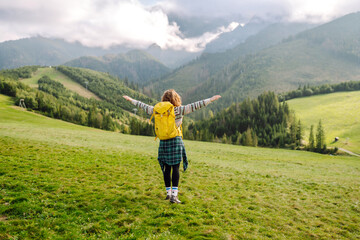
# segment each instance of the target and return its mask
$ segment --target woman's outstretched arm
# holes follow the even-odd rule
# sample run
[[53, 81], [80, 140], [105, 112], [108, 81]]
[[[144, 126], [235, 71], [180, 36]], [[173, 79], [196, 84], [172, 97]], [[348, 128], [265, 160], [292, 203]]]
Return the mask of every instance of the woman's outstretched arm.
[[185, 115], [193, 112], [206, 106], [210, 103], [217, 100], [222, 97], [220, 95], [216, 95], [210, 98], [199, 101], [189, 104], [180, 107], [180, 113], [181, 115]]
[[144, 110], [147, 114], [152, 115], [153, 113], [153, 108], [155, 107], [146, 104], [142, 102], [131, 98], [132, 97], [127, 96], [123, 96], [126, 100], [131, 102], [134, 105], [139, 108], [145, 109]]

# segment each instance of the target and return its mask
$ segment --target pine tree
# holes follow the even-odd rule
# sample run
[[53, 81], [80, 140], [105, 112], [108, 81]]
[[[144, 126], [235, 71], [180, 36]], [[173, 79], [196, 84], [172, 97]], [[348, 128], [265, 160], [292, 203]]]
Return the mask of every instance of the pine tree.
[[291, 143], [296, 143], [297, 141], [296, 142], [297, 138], [297, 127], [298, 129], [295, 117], [294, 118], [290, 126], [290, 135]]
[[302, 145], [301, 144], [302, 138], [302, 130], [301, 121], [299, 120], [298, 122], [296, 135], [297, 145], [298, 146]]
[[319, 123], [317, 128], [316, 141], [316, 149], [318, 152], [322, 152], [323, 147], [325, 143], [325, 135], [324, 130], [321, 123], [321, 120], [319, 120]]
[[311, 125], [309, 139], [309, 146], [308, 146], [310, 151], [314, 151], [315, 145], [314, 133], [313, 131], [314, 127], [315, 126]]
[[103, 116], [99, 111], [96, 115], [95, 122], [95, 126], [96, 128], [100, 128], [101, 129], [103, 125], [102, 126], [103, 122]]
[[245, 140], [244, 145], [247, 146], [253, 146], [254, 141], [253, 143], [252, 132], [252, 131], [249, 127], [245, 133]]
[[284, 147], [285, 145], [284, 139], [284, 135], [282, 133], [279, 137], [279, 145], [280, 147]]
[[227, 143], [227, 136], [225, 132], [222, 138], [222, 143]]
[[209, 118], [213, 118], [214, 116], [214, 114], [212, 110], [209, 110], [208, 112]]
[[255, 131], [252, 131], [252, 146], [257, 147], [258, 145], [258, 138]]
[[110, 114], [105, 114], [105, 117], [103, 119], [103, 129], [108, 130], [114, 130], [114, 124], [110, 116]]
[[96, 124], [96, 106], [97, 105], [93, 104], [88, 113], [88, 126], [90, 127], [94, 127]]
[[242, 137], [241, 133], [237, 131], [236, 134], [237, 139], [236, 137], [236, 143], [237, 145], [241, 145], [241, 137]]
[[139, 135], [140, 133], [140, 127], [138, 121], [134, 118], [132, 118], [130, 122], [130, 133], [133, 135]]

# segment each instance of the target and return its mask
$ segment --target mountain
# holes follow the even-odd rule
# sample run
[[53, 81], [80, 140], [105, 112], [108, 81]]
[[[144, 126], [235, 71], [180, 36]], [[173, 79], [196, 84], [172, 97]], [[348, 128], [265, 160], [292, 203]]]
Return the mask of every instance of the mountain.
[[[355, 23], [360, 22], [360, 12], [347, 15], [328, 23], [297, 33], [291, 25], [283, 25], [284, 29], [293, 29], [293, 34], [289, 34], [285, 31], [281, 31], [278, 24], [267, 27], [256, 35], [249, 37], [246, 41], [230, 51], [214, 54], [203, 54], [198, 60], [191, 63], [158, 82], [151, 84], [155, 89], [162, 90], [168, 88], [176, 88], [183, 97], [185, 103], [208, 97], [214, 94], [220, 94], [223, 98], [208, 108], [216, 112], [234, 102], [241, 101], [248, 97], [254, 98], [265, 91], [270, 90], [279, 93], [295, 89], [300, 85], [316, 85], [356, 80], [360, 79], [360, 60], [359, 56], [360, 40], [360, 25]], [[277, 33], [270, 28], [278, 29]], [[277, 44], [269, 44], [277, 42]]]
[[298, 35], [298, 38], [305, 39], [309, 42], [315, 45], [321, 46], [321, 48], [338, 55], [338, 57], [343, 57], [348, 59], [346, 60], [359, 60], [360, 56], [360, 12], [356, 12], [345, 16], [336, 20], [313, 29], [302, 33]]
[[[360, 59], [358, 50], [360, 46], [360, 25], [352, 24], [355, 22], [360, 22], [360, 13], [348, 15], [329, 23], [301, 33], [295, 36], [287, 39], [281, 43], [263, 50], [255, 54], [249, 55], [230, 64], [211, 78], [188, 91], [189, 100], [193, 100], [192, 96], [204, 97], [220, 91], [221, 95], [225, 98], [221, 99], [225, 104], [229, 104], [234, 101], [239, 101], [247, 97], [255, 97], [264, 91], [269, 90], [274, 91], [278, 93], [294, 89], [301, 85], [317, 85], [329, 83], [336, 83], [360, 79]], [[220, 104], [215, 108], [220, 109]]]
[[157, 59], [166, 66], [173, 69], [177, 68], [188, 63], [197, 57], [201, 55], [202, 52], [188, 52], [183, 50], [163, 49], [158, 45], [157, 44], [153, 44], [148, 47], [148, 48], [143, 51], [145, 51]]
[[222, 52], [233, 48], [242, 43], [249, 37], [258, 33], [265, 28], [271, 24], [259, 18], [255, 17], [248, 22], [244, 25], [240, 25], [233, 31], [221, 34], [218, 38], [208, 44], [203, 52], [211, 53]]
[[170, 69], [157, 60], [149, 54], [143, 51], [139, 50], [131, 50], [125, 54], [111, 55], [107, 55], [100, 57], [81, 57], [68, 62], [63, 65], [68, 66], [86, 68], [98, 71], [110, 73], [112, 75], [117, 76], [123, 79], [127, 78], [131, 81], [139, 83], [145, 83], [153, 79], [157, 79], [169, 73]]
[[243, 26], [239, 26], [234, 30], [230, 32], [223, 33], [216, 39], [206, 45], [204, 52], [210, 53], [221, 52], [228, 50], [245, 41], [249, 36], [254, 35], [260, 31], [271, 23], [259, 17], [253, 16], [245, 25], [243, 16], [232, 16], [231, 19], [223, 17], [190, 16], [182, 15], [178, 15], [171, 13], [169, 15], [169, 21], [176, 23], [184, 37], [189, 38], [198, 37], [202, 35], [206, 32], [214, 32], [220, 28], [228, 26], [232, 22], [239, 22]]
[[34, 38], [29, 38], [11, 41], [8, 41], [0, 43], [0, 69], [4, 69], [15, 68], [28, 65], [41, 65], [45, 66], [58, 65], [78, 57], [86, 55], [98, 56], [108, 53], [117, 53], [124, 52], [129, 49], [119, 46], [108, 49], [86, 47], [77, 42], [71, 43], [65, 41], [61, 39], [52, 39], [40, 37], [32, 37]]
[[227, 19], [219, 17], [194, 16], [189, 15], [185, 15], [173, 13], [168, 13], [169, 22], [173, 23], [175, 22], [184, 37], [191, 38], [200, 36], [206, 32], [211, 32], [223, 26], [226, 26], [232, 22]]
[[[175, 88], [186, 98], [188, 91], [195, 88], [200, 84], [216, 74], [230, 64], [240, 58], [244, 58], [248, 54], [255, 53], [265, 48], [278, 43], [282, 41], [283, 39], [309, 28], [310, 24], [294, 23], [288, 24], [282, 23], [277, 24], [272, 24], [267, 27], [255, 35], [248, 38], [245, 42], [230, 50], [218, 53], [204, 53], [199, 57], [188, 64], [176, 70], [171, 74], [164, 78], [156, 82], [154, 82], [148, 87], [161, 91], [170, 88]], [[221, 82], [223, 80], [218, 78], [217, 82]]]

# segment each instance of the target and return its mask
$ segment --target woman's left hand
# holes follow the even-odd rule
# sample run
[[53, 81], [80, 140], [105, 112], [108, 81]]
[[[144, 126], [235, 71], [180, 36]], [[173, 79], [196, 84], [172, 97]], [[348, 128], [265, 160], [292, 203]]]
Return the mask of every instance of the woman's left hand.
[[218, 99], [222, 97], [220, 95], [216, 95], [210, 98], [211, 102], [218, 100]]

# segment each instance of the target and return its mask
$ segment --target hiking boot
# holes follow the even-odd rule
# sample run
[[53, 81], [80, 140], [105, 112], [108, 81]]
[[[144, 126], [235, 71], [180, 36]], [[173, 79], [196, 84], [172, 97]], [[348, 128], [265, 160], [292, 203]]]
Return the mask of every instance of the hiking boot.
[[181, 202], [178, 198], [177, 196], [171, 196], [170, 198], [170, 202], [173, 203], [181, 203]]
[[165, 200], [169, 200], [171, 197], [171, 195], [167, 195], [165, 199]]

